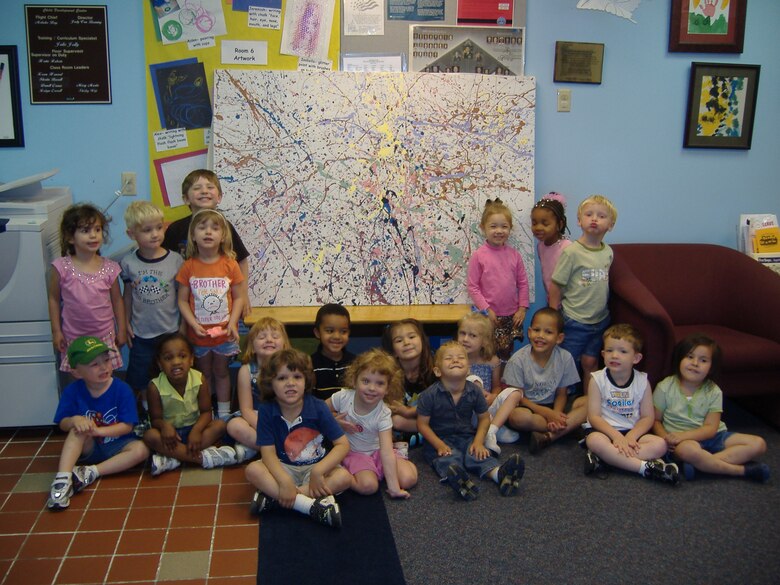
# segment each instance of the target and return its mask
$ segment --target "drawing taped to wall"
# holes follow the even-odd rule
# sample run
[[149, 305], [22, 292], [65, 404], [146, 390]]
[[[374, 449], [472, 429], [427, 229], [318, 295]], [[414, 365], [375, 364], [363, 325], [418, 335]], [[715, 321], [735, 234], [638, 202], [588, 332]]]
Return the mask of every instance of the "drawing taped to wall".
[[484, 240], [478, 226], [485, 199], [500, 196], [517, 215], [511, 244], [521, 251], [532, 276], [533, 250], [526, 220], [533, 202], [535, 83], [533, 78], [467, 75], [221, 70], [215, 71], [214, 164], [225, 194], [221, 207], [240, 233], [251, 254], [250, 298], [253, 306], [291, 306], [341, 302], [349, 305], [386, 304], [394, 305], [468, 302], [465, 287], [467, 259]]

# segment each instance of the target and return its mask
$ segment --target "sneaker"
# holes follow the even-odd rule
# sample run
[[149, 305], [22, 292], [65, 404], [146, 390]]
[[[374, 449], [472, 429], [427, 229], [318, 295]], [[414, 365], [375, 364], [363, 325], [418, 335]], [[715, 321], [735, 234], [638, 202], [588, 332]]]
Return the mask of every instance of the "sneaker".
[[696, 471], [693, 465], [684, 461], [683, 466], [683, 474], [686, 481], [693, 481], [696, 476]]
[[673, 485], [677, 485], [679, 481], [679, 471], [677, 465], [673, 463], [665, 463], [660, 459], [654, 459], [646, 462], [645, 466], [644, 477], [655, 480], [669, 483]]
[[498, 444], [495, 430], [494, 432], [488, 431], [485, 437], [484, 442], [484, 446], [491, 451], [498, 455], [501, 453], [501, 449]]
[[498, 468], [498, 485], [501, 495], [506, 497], [515, 495], [519, 487], [519, 480], [523, 477], [525, 464], [519, 454], [515, 453]]
[[151, 476], [157, 476], [164, 472], [176, 469], [182, 465], [180, 461], [174, 458], [155, 453], [156, 454], [152, 454], [151, 471]]
[[255, 493], [252, 498], [250, 506], [250, 513], [253, 515], [258, 515], [263, 512], [276, 508], [278, 505], [277, 501], [267, 496], [258, 490]]
[[549, 432], [532, 432], [529, 443], [529, 451], [533, 456], [543, 449], [549, 446], [552, 442], [552, 438]]
[[96, 481], [99, 476], [95, 466], [78, 466], [73, 469], [72, 475], [73, 487], [73, 494], [78, 493], [86, 487]]
[[478, 488], [469, 477], [466, 471], [460, 465], [452, 464], [448, 467], [445, 480], [455, 492], [458, 496], [467, 501], [472, 501], [478, 498], [479, 492]]
[[144, 433], [151, 428], [151, 424], [150, 419], [148, 413], [144, 412], [143, 414], [139, 416], [139, 422], [135, 425], [133, 429], [133, 433], [139, 438], [143, 438]]
[[316, 498], [309, 512], [310, 517], [318, 523], [337, 528], [341, 528], [341, 517], [339, 505], [332, 500], [327, 500], [324, 498]]
[[236, 463], [241, 463], [245, 461], [249, 460], [253, 458], [257, 455], [258, 451], [247, 447], [239, 443], [236, 443], [233, 448], [235, 452], [236, 456]]
[[764, 483], [770, 479], [770, 469], [768, 465], [764, 463], [754, 462], [749, 462], [744, 465], [744, 477], [757, 482]]
[[70, 499], [73, 494], [73, 486], [70, 478], [55, 477], [50, 490], [50, 496], [47, 502], [47, 508], [54, 511], [62, 510], [68, 507], [70, 503]]
[[586, 450], [586, 459], [584, 469], [585, 475], [595, 474], [600, 479], [606, 479], [607, 475], [607, 468], [606, 466], [597, 455], [590, 450]]
[[237, 463], [237, 455], [235, 450], [233, 447], [227, 446], [216, 447], [212, 446], [202, 450], [201, 452], [202, 458], [202, 465], [204, 469], [211, 469], [217, 467], [221, 467], [229, 465], [233, 465]]
[[395, 452], [397, 456], [403, 459], [408, 459], [409, 444], [404, 441], [398, 441], [393, 443], [393, 447]]

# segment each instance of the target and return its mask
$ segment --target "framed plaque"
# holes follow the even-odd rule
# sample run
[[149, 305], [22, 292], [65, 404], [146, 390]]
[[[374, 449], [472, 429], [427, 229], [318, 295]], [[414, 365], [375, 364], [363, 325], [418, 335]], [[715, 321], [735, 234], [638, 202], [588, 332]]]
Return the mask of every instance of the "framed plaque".
[[567, 82], [601, 84], [602, 78], [604, 43], [588, 43], [557, 41], [555, 49], [554, 82]]

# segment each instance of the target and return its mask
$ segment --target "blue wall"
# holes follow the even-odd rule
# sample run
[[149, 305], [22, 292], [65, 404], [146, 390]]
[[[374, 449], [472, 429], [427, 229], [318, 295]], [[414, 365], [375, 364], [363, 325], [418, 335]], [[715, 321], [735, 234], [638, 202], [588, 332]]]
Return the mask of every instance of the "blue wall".
[[[777, 0], [749, 0], [744, 53], [740, 55], [667, 53], [670, 2], [645, 0], [633, 15], [638, 24], [601, 12], [576, 9], [576, 0], [528, 0], [527, 74], [537, 76], [536, 161], [536, 192], [557, 190], [569, 195], [571, 218], [579, 200], [588, 194], [600, 192], [614, 200], [619, 210], [618, 224], [607, 241], [709, 242], [735, 247], [735, 225], [740, 213], [780, 213], [780, 66], [780, 43], [777, 39], [780, 5]], [[30, 105], [23, 5], [30, 0], [3, 0], [0, 43], [19, 45], [25, 148], [0, 149], [0, 182], [58, 167], [61, 172], [47, 184], [71, 186], [76, 200], [91, 200], [105, 207], [113, 198], [122, 171], [137, 171], [140, 196], [149, 190], [142, 9], [147, 0], [113, 0], [46, 3], [108, 5], [113, 105]], [[745, 151], [682, 149], [682, 138], [691, 61], [748, 63], [762, 65], [752, 149]], [[605, 43], [603, 81], [602, 85], [554, 84], [552, 80], [555, 40]], [[124, 197], [112, 207], [114, 240], [109, 252], [128, 244], [121, 215], [132, 197]], [[556, 89], [572, 88], [572, 112], [556, 113]]]

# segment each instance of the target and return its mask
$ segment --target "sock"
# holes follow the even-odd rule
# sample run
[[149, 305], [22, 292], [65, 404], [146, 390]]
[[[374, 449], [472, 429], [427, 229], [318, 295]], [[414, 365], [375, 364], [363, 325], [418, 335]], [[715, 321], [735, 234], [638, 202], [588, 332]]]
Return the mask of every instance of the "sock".
[[487, 476], [495, 482], [498, 483], [498, 473], [500, 466], [496, 466], [491, 470], [487, 473]]
[[647, 462], [645, 461], [641, 461], [641, 464], [638, 473], [640, 474], [638, 475], [644, 476], [645, 474], [646, 466]]
[[226, 416], [230, 414], [230, 401], [223, 402], [217, 401], [217, 414], [219, 418]]
[[100, 474], [96, 466], [97, 465], [89, 465], [91, 466], [87, 466], [94, 474], [94, 478], [95, 480], [100, 477]]
[[295, 500], [293, 507], [294, 510], [306, 515], [308, 515], [313, 504], [315, 500], [309, 497], [302, 494], [297, 494]]
[[148, 401], [146, 400], [142, 400], [141, 403], [143, 408], [146, 413], [148, 413]]
[[495, 425], [491, 423], [487, 432], [487, 434], [491, 434], [492, 433], [494, 434], [498, 432], [499, 429], [500, 428]]

